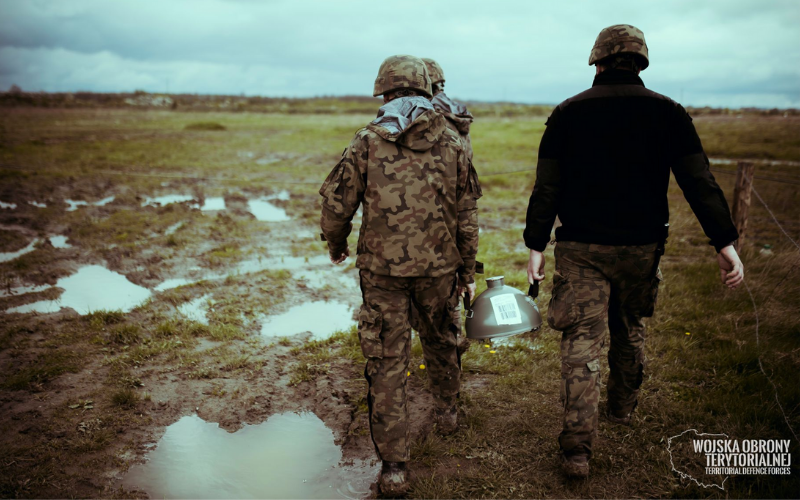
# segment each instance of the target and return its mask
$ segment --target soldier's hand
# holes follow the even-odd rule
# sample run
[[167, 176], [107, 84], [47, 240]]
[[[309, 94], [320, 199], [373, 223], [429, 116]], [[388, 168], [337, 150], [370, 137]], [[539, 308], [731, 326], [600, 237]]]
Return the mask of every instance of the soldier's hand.
[[333, 264], [339, 264], [345, 261], [346, 259], [349, 255], [349, 249], [345, 248], [343, 252], [339, 253], [338, 255], [330, 254], [330, 259]]
[[545, 279], [544, 271], [545, 265], [545, 258], [542, 252], [531, 249], [527, 271], [529, 284], [534, 284], [534, 281], [541, 281]]
[[735, 289], [743, 282], [744, 274], [743, 265], [733, 245], [728, 245], [721, 250], [717, 257], [720, 270], [721, 279], [723, 283], [731, 289]]
[[463, 296], [465, 291], [469, 293], [470, 304], [474, 300], [476, 293], [476, 284], [475, 282], [468, 284], [464, 284], [459, 277], [459, 284], [457, 290], [459, 297]]
[[470, 302], [471, 303], [474, 301], [476, 293], [476, 283], [474, 282], [472, 283], [471, 283], [466, 286], [466, 290], [469, 294]]

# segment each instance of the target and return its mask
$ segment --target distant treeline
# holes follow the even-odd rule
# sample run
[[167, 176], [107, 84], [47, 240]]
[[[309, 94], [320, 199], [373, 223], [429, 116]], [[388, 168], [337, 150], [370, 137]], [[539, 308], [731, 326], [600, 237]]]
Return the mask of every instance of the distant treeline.
[[[178, 111], [221, 111], [299, 114], [372, 114], [380, 107], [382, 99], [364, 96], [326, 96], [310, 98], [279, 98], [224, 95], [174, 94], [148, 93], [140, 90], [130, 93], [104, 93], [82, 92], [66, 93], [24, 92], [15, 87], [7, 92], [0, 92], [0, 107], [91, 108], [114, 108], [167, 109]], [[526, 104], [498, 102], [465, 101], [469, 109], [476, 116], [548, 116], [555, 106], [544, 104]], [[800, 109], [772, 109], [748, 108], [736, 109], [703, 107], [690, 109], [691, 115], [725, 115], [748, 114], [782, 116], [799, 116]]]

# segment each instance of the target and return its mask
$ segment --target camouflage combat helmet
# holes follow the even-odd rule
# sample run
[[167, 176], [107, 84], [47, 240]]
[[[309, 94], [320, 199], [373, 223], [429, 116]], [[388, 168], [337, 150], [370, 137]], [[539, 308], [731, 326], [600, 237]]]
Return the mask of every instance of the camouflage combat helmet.
[[426, 65], [428, 72], [430, 76], [432, 85], [445, 82], [445, 79], [443, 71], [441, 67], [435, 60], [428, 58], [422, 58]]
[[431, 79], [426, 68], [426, 64], [420, 59], [416, 57], [408, 55], [396, 55], [387, 58], [381, 65], [375, 82], [373, 96], [379, 96], [391, 91], [404, 88], [409, 88], [418, 90], [424, 93], [429, 97], [432, 97]]
[[620, 24], [604, 28], [599, 34], [592, 49], [589, 61], [589, 65], [593, 65], [612, 55], [623, 53], [630, 53], [639, 56], [640, 62], [639, 66], [641, 70], [646, 69], [649, 64], [648, 49], [645, 41], [643, 32], [634, 26], [624, 24]]

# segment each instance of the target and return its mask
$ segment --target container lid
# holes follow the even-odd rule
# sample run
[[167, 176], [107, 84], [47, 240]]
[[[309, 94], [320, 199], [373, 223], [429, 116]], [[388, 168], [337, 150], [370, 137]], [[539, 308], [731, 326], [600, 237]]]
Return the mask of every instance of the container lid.
[[488, 278], [485, 280], [488, 288], [503, 287], [504, 285], [504, 276], [496, 276], [494, 277]]

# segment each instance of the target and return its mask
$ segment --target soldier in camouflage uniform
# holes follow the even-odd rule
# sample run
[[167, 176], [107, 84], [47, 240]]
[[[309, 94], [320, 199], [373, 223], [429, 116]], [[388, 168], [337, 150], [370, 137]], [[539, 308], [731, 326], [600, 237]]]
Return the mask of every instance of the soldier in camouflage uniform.
[[556, 229], [555, 276], [547, 318], [551, 327], [561, 331], [561, 397], [564, 409], [563, 429], [559, 437], [563, 469], [569, 477], [587, 477], [597, 423], [600, 394], [600, 358], [607, 316], [611, 342], [608, 354], [609, 374], [605, 417], [614, 424], [630, 425], [645, 367], [643, 318], [653, 315], [661, 275], [657, 265], [665, 242], [668, 217], [667, 192], [671, 170], [716, 252], [723, 282], [733, 289], [743, 280], [743, 267], [731, 243], [738, 238], [724, 195], [712, 175], [699, 138], [685, 109], [670, 99], [645, 88], [638, 74], [650, 64], [643, 33], [631, 25], [615, 25], [600, 31], [588, 63], [597, 67], [593, 87], [559, 104], [549, 118], [540, 146], [536, 181], [528, 208], [524, 239], [530, 250], [528, 282], [544, 280], [544, 252], [556, 215], [563, 224]]
[[442, 68], [435, 60], [428, 58], [423, 58], [430, 76], [431, 76], [433, 97], [431, 101], [435, 109], [444, 115], [447, 119], [447, 126], [461, 137], [464, 147], [467, 152], [469, 158], [472, 159], [473, 155], [470, 136], [470, 126], [474, 119], [473, 115], [467, 110], [466, 106], [451, 99], [444, 92], [445, 79]]
[[445, 118], [435, 111], [430, 101], [431, 85], [424, 61], [412, 56], [394, 56], [384, 60], [375, 83], [374, 96], [385, 96], [377, 118], [358, 132], [319, 190], [323, 198], [321, 224], [332, 262], [338, 265], [348, 257], [347, 238], [352, 229], [351, 221], [359, 205], [363, 206], [362, 222], [357, 245], [357, 257], [363, 301], [358, 317], [359, 337], [366, 364], [370, 429], [377, 453], [383, 462], [379, 486], [384, 495], [400, 495], [408, 489], [405, 466], [410, 457], [409, 427], [406, 391], [412, 328], [419, 332], [435, 402], [434, 419], [441, 433], [453, 432], [457, 426], [456, 398], [459, 392], [460, 374], [456, 335], [459, 318], [455, 313], [460, 291], [465, 289], [474, 297], [474, 275], [478, 241], [477, 200], [481, 194], [477, 176], [458, 136], [447, 128]]

